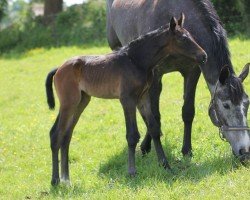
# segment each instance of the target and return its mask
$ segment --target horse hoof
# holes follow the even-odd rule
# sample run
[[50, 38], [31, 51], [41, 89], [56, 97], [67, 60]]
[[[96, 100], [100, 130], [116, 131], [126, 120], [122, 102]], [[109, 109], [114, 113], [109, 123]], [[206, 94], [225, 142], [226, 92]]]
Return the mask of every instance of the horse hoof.
[[129, 176], [132, 178], [136, 177], [137, 171], [136, 173], [136, 169], [129, 169], [128, 172]]
[[60, 179], [58, 178], [52, 178], [51, 183], [52, 186], [56, 186], [59, 185], [60, 181]]
[[61, 179], [61, 184], [66, 185], [64, 186], [70, 187], [71, 185], [71, 184], [70, 180], [66, 179]]

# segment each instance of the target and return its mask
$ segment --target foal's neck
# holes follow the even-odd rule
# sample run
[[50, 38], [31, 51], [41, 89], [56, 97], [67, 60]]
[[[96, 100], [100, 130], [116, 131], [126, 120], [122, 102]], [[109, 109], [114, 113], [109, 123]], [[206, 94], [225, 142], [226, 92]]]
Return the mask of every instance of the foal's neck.
[[167, 29], [166, 30], [159, 33], [155, 32], [148, 35], [144, 36], [133, 43], [133, 41], [128, 47], [128, 55], [132, 61], [138, 68], [142, 68], [146, 71], [152, 71], [154, 67], [158, 65], [160, 61], [164, 59], [168, 54], [167, 48], [169, 44], [168, 33]]

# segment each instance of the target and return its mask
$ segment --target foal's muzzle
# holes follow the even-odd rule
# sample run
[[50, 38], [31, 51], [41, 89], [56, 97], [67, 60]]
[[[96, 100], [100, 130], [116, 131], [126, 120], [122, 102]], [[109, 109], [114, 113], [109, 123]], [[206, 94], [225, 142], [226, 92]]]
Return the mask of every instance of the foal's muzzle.
[[207, 61], [207, 54], [204, 52], [200, 54], [196, 57], [197, 62], [200, 64], [205, 64]]

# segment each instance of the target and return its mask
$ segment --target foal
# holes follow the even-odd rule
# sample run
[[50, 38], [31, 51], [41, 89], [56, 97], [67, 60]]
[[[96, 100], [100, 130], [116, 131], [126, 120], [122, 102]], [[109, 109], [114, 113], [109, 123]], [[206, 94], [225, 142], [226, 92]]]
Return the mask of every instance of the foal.
[[135, 163], [135, 149], [140, 137], [137, 126], [136, 117], [136, 106], [145, 118], [148, 133], [152, 136], [159, 161], [165, 168], [169, 167], [167, 160], [160, 141], [160, 132], [159, 125], [152, 114], [148, 93], [153, 75], [153, 66], [156, 66], [165, 56], [176, 54], [185, 56], [195, 60], [200, 63], [205, 63], [207, 56], [205, 52], [194, 40], [187, 30], [183, 29], [184, 18], [183, 13], [181, 17], [178, 21], [173, 17], [169, 25], [162, 27], [135, 40], [128, 45], [119, 50], [106, 55], [94, 56], [81, 56], [73, 58], [67, 61], [59, 68], [52, 71], [48, 74], [46, 82], [47, 99], [50, 108], [53, 109], [55, 105], [52, 86], [53, 78], [56, 91], [59, 99], [60, 105], [59, 113], [55, 122], [50, 132], [52, 156], [52, 177], [51, 184], [56, 186], [60, 181], [59, 174], [58, 157], [59, 149], [61, 149], [61, 180], [69, 183], [69, 175], [68, 156], [69, 146], [73, 130], [81, 114], [88, 104], [92, 96], [100, 98], [111, 99], [119, 99], [123, 108], [126, 122], [126, 137], [128, 145], [128, 173], [132, 176], [136, 174]]

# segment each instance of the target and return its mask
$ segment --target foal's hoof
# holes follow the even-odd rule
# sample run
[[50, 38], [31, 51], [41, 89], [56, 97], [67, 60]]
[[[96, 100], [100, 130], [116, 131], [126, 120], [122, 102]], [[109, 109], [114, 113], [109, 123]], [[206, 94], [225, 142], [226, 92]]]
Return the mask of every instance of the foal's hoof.
[[193, 156], [192, 150], [190, 149], [186, 150], [188, 149], [182, 149], [183, 158], [184, 157], [188, 157], [192, 158]]
[[60, 181], [60, 178], [52, 178], [51, 183], [52, 186], [56, 186], [59, 185]]
[[167, 160], [165, 159], [164, 159], [158, 163], [160, 164], [160, 165], [164, 167], [164, 169], [169, 170], [171, 170], [171, 168]]
[[136, 169], [130, 169], [129, 168], [128, 173], [131, 178], [134, 178], [136, 175], [137, 174]]

